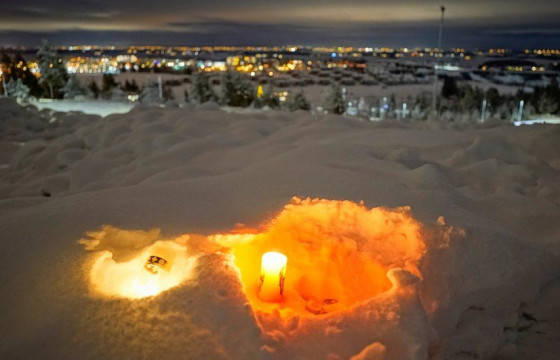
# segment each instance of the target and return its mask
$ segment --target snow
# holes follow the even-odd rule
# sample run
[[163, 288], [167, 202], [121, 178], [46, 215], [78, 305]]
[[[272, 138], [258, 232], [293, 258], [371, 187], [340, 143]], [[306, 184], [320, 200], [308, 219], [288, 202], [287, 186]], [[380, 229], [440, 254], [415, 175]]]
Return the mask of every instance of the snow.
[[98, 115], [104, 117], [113, 114], [127, 113], [134, 107], [135, 103], [121, 101], [99, 100], [56, 100], [52, 101], [47, 99], [43, 99], [40, 101], [33, 101], [29, 103], [41, 110], [44, 109], [48, 109], [60, 112], [81, 112], [88, 114]]
[[[320, 116], [304, 112], [263, 111], [227, 112], [212, 104], [179, 108], [138, 105], [128, 112], [104, 117], [20, 107], [10, 99], [0, 99], [0, 159], [5, 166], [0, 167], [0, 219], [2, 259], [0, 266], [0, 358], [83, 358], [296, 359], [555, 359], [560, 351], [560, 226], [560, 127], [549, 125], [515, 127], [510, 125], [364, 122], [333, 115]], [[397, 207], [410, 206], [410, 216], [420, 223], [424, 249], [415, 261], [418, 274], [399, 257], [384, 256], [391, 288], [337, 312], [284, 317], [283, 311], [267, 311], [251, 303], [230, 246], [214, 240], [217, 234], [243, 234], [247, 228], [264, 231], [282, 211], [303, 205], [293, 196], [361, 202], [374, 213], [395, 212]], [[160, 245], [178, 256], [158, 296], [128, 296], [116, 282], [134, 273], [146, 255]], [[390, 251], [372, 240], [382, 226], [371, 226], [372, 235], [360, 237], [368, 223], [340, 215], [340, 224], [353, 224], [355, 233], [335, 231], [332, 238], [365, 239], [371, 251]], [[337, 230], [310, 216], [300, 227], [321, 233]], [[229, 239], [234, 246], [249, 234]], [[289, 261], [286, 282], [290, 279]]]
[[560, 118], [554, 117], [550, 116], [552, 117], [546, 118], [547, 117], [534, 119], [526, 120], [522, 120], [514, 121], [514, 125], [517, 126], [525, 125], [542, 124], [560, 124]]

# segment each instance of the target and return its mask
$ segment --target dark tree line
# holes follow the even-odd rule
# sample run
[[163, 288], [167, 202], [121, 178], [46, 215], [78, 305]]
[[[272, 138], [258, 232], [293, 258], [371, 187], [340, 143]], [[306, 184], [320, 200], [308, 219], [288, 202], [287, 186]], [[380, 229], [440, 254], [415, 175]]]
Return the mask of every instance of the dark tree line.
[[487, 110], [494, 118], [503, 119], [511, 119], [518, 108], [520, 100], [523, 100], [525, 104], [525, 113], [529, 115], [536, 114], [560, 114], [560, 89], [557, 78], [553, 78], [549, 85], [533, 88], [531, 92], [520, 89], [516, 94], [501, 94], [496, 88], [490, 88], [485, 91], [477, 87], [474, 87], [469, 84], [459, 86], [453, 77], [446, 77], [443, 84], [441, 92], [441, 100], [438, 105], [438, 112], [442, 112], [449, 111], [455, 113], [467, 113], [475, 111], [481, 111], [481, 105], [486, 99]]
[[[222, 74], [219, 83], [222, 87], [219, 96], [214, 90], [206, 73], [202, 71], [193, 74], [193, 86], [190, 94], [185, 91], [185, 100], [201, 104], [209, 101], [213, 101], [223, 105], [234, 107], [247, 107], [252, 106], [256, 108], [261, 108], [266, 107], [273, 108], [277, 108], [281, 107], [280, 97], [276, 94], [274, 84], [269, 84], [264, 90], [260, 84], [255, 86], [247, 75], [241, 73], [228, 71]], [[300, 92], [292, 94], [286, 99], [286, 107], [290, 110], [310, 110], [310, 105], [301, 91]]]
[[538, 113], [545, 114], [556, 114], [560, 115], [560, 89], [557, 78], [554, 78], [552, 82], [549, 85], [541, 87], [536, 87], [532, 94], [527, 95], [523, 96], [526, 102], [532, 105]]

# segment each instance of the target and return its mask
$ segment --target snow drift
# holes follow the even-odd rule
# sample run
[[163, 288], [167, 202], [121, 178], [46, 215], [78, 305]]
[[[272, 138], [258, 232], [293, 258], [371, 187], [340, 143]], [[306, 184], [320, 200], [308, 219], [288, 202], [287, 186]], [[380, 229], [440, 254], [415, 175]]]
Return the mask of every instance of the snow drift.
[[[517, 127], [486, 125], [480, 128], [467, 125], [362, 123], [337, 116], [315, 117], [305, 112], [225, 112], [211, 104], [196, 108], [135, 108], [128, 114], [99, 117], [22, 109], [6, 101], [0, 102], [3, 156], [0, 171], [1, 278], [0, 319], [0, 355], [9, 358], [161, 358], [218, 359], [451, 359], [488, 358], [511, 359], [552, 359], [558, 354], [560, 313], [556, 303], [560, 293], [560, 226], [560, 129], [552, 126]], [[343, 308], [325, 313], [284, 317], [281, 310], [270, 312], [251, 301], [242, 265], [236, 263], [236, 246], [274, 229], [274, 217], [293, 215], [293, 219], [307, 219], [308, 228], [297, 222], [285, 228], [288, 233], [310, 231], [312, 241], [320, 234], [330, 235], [315, 245], [331, 249], [329, 242], [349, 244], [362, 238], [393, 250], [397, 245], [375, 240], [375, 232], [364, 231], [371, 220], [360, 221], [348, 216], [342, 223], [358, 224], [354, 232], [340, 232], [329, 216], [325, 222], [294, 204], [294, 211], [281, 212], [294, 196], [349, 201], [368, 210], [380, 207], [397, 215], [403, 206], [417, 227], [416, 250], [392, 260], [384, 251], [378, 261], [387, 277], [376, 292], [364, 287], [364, 295], [347, 302]], [[101, 260], [110, 268], [137, 259], [140, 267], [151, 248], [165, 243], [184, 256], [176, 259], [181, 275], [156, 295], [132, 299], [116, 291], [92, 287], [92, 271]], [[22, 125], [31, 119], [41, 121], [42, 129]], [[97, 275], [111, 279], [112, 270]], [[354, 280], [341, 278], [352, 289]], [[282, 247], [282, 235], [274, 242]]]

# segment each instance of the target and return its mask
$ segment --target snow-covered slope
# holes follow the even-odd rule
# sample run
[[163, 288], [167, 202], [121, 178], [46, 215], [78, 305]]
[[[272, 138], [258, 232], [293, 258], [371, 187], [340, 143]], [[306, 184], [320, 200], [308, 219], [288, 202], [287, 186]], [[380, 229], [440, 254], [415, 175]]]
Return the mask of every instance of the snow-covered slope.
[[83, 100], [79, 101], [73, 100], [58, 100], [54, 101], [37, 101], [30, 103], [40, 110], [44, 109], [48, 109], [60, 112], [80, 111], [86, 114], [90, 114], [102, 116], [107, 116], [113, 114], [127, 113], [136, 104], [125, 101], [115, 101], [93, 100]]
[[[515, 127], [426, 124], [370, 124], [335, 116], [314, 117], [308, 113], [266, 111], [240, 114], [225, 112], [213, 104], [182, 108], [135, 107], [130, 113], [103, 118], [17, 108], [12, 102], [0, 101], [2, 163], [0, 170], [0, 217], [2, 260], [0, 264], [0, 358], [34, 358], [337, 359], [555, 359], [560, 350], [560, 157], [560, 126]], [[410, 215], [420, 222], [424, 247], [416, 276], [396, 264], [387, 276], [393, 288], [343, 310], [327, 314], [284, 318], [273, 310], [270, 314], [251, 305], [227, 243], [203, 235], [230, 233], [239, 228], [266, 229], [270, 219], [300, 203], [293, 196], [362, 202], [366, 208], [410, 206]], [[109, 251], [117, 265], [129, 261], [160, 239], [172, 240], [185, 259], [179, 284], [155, 296], [133, 299], [97, 292], [92, 274], [102, 251]], [[320, 228], [330, 227], [311, 218], [306, 220]]]

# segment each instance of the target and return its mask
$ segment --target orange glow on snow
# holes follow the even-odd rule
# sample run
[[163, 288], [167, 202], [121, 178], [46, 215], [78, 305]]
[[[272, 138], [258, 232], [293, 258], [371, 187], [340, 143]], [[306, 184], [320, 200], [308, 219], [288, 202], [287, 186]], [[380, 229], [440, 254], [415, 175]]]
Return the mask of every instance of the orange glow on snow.
[[[80, 241], [89, 250], [101, 250], [95, 259], [90, 270], [90, 284], [94, 292], [106, 296], [114, 296], [135, 299], [153, 296], [179, 285], [192, 275], [193, 258], [187, 257], [186, 247], [179, 237], [176, 241], [165, 240], [153, 241], [159, 234], [141, 231], [130, 231], [117, 229], [106, 225], [102, 231], [87, 233], [93, 239], [84, 239]], [[158, 271], [153, 271], [147, 265], [154, 256], [166, 259], [167, 263]], [[142, 247], [147, 241], [152, 243]]]
[[134, 299], [157, 295], [180, 284], [194, 276], [194, 264], [197, 257], [187, 255], [187, 248], [200, 255], [218, 252], [232, 253], [232, 262], [238, 270], [245, 293], [254, 311], [268, 313], [279, 311], [284, 318], [294, 315], [314, 316], [344, 310], [391, 289], [393, 285], [386, 273], [393, 268], [401, 268], [421, 277], [417, 266], [425, 251], [425, 246], [420, 234], [421, 224], [412, 218], [409, 207], [393, 209], [377, 208], [369, 209], [360, 202], [294, 198], [278, 215], [261, 229], [235, 229], [231, 233], [206, 236], [198, 235], [184, 235], [172, 240], [161, 240], [159, 230], [133, 231], [104, 226], [100, 231], [87, 233], [89, 239], [79, 240], [87, 249], [97, 252], [89, 271], [90, 283], [93, 293]]
[[[392, 285], [386, 274], [390, 268], [403, 268], [419, 276], [417, 265], [426, 249], [420, 235], [420, 224], [412, 218], [409, 208], [388, 209], [380, 208], [367, 209], [363, 204], [346, 201], [295, 198], [260, 234], [249, 230], [245, 233], [214, 235], [209, 238], [231, 249], [248, 299], [254, 310], [269, 312], [277, 310], [285, 317], [293, 315], [306, 315], [311, 316], [343, 310], [390, 289]], [[260, 300], [259, 293], [262, 255], [268, 252], [279, 252], [288, 258], [283, 296], [277, 304]]]

